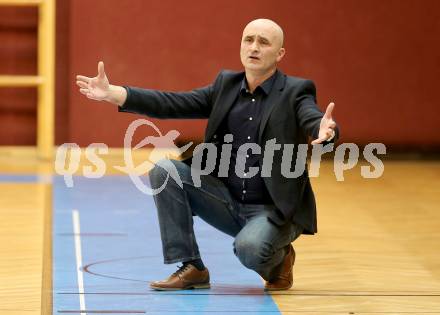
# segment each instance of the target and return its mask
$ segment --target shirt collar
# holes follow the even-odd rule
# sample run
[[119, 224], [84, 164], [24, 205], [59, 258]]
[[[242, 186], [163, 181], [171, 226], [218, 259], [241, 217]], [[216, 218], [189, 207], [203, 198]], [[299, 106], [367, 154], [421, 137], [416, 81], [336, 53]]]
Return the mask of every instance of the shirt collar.
[[[273, 86], [278, 70], [276, 70], [273, 75], [269, 78], [267, 79], [255, 89], [255, 91], [260, 88], [267, 96], [269, 94]], [[244, 76], [242, 81], [241, 83], [240, 92], [246, 92], [250, 93], [248, 90], [248, 86], [246, 78], [246, 76]]]

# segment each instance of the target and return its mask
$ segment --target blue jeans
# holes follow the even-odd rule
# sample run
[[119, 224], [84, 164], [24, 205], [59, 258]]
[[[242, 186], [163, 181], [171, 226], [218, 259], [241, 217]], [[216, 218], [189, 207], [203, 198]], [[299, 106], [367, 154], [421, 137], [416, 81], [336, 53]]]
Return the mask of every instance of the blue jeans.
[[244, 266], [255, 271], [265, 280], [270, 280], [277, 276], [281, 267], [286, 251], [286, 246], [296, 239], [303, 231], [302, 227], [289, 222], [279, 227], [268, 219], [268, 214], [275, 209], [275, 205], [242, 204], [233, 199], [224, 183], [214, 176], [208, 175], [201, 176], [201, 187], [195, 187], [192, 179], [190, 166], [180, 161], [172, 160], [161, 160], [150, 172], [149, 177], [152, 188], [157, 188], [164, 184], [168, 173], [178, 174], [183, 185], [183, 190], [170, 175], [164, 189], [154, 197], [158, 213], [164, 259], [164, 263], [168, 264], [198, 259], [200, 255], [193, 227], [193, 214], [198, 216], [212, 226], [234, 238], [233, 249], [234, 253]]

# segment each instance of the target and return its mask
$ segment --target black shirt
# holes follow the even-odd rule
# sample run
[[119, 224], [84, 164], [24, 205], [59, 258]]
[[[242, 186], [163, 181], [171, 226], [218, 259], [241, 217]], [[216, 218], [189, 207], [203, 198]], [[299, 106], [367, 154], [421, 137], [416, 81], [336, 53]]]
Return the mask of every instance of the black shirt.
[[[266, 80], [251, 93], [248, 88], [246, 77], [244, 77], [236, 100], [227, 116], [224, 128], [225, 133], [233, 135], [231, 158], [228, 175], [226, 178], [220, 178], [224, 181], [233, 197], [241, 203], [254, 204], [274, 204], [261, 177], [261, 165], [259, 165], [259, 160], [260, 154], [252, 154], [250, 149], [245, 152], [238, 152], [240, 146], [246, 143], [257, 143], [260, 122], [266, 105], [265, 102], [272, 88], [276, 73]], [[246, 161], [243, 173], [237, 176], [235, 168], [237, 163], [237, 159], [240, 154], [246, 155]], [[258, 167], [259, 169], [256, 175], [249, 178], [249, 167]], [[264, 150], [264, 146], [260, 149]]]

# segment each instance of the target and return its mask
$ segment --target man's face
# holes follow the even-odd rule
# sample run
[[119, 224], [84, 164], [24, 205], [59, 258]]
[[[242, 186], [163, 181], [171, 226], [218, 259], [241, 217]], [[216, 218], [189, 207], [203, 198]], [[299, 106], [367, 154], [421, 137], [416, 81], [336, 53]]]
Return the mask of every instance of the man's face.
[[276, 64], [281, 60], [284, 54], [284, 48], [282, 48], [282, 31], [269, 22], [257, 20], [248, 24], [244, 30], [241, 43], [241, 48], [240, 52], [241, 60], [245, 70], [255, 72], [260, 74], [264, 74], [276, 68]]

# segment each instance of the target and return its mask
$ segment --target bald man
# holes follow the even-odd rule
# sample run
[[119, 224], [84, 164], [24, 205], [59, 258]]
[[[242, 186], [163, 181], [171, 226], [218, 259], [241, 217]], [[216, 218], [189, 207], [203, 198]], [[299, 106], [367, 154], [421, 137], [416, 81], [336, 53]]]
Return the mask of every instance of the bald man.
[[[241, 41], [240, 57], [244, 68], [244, 72], [221, 71], [213, 83], [205, 87], [186, 92], [168, 92], [109, 84], [102, 61], [98, 65], [98, 75], [93, 78], [77, 75], [77, 83], [81, 93], [94, 100], [110, 102], [119, 106], [119, 111], [136, 113], [158, 118], [208, 118], [208, 123], [205, 133], [206, 150], [201, 150], [185, 161], [169, 160], [160, 163], [150, 171], [149, 177], [152, 188], [160, 187], [168, 177], [169, 172], [177, 170], [183, 185], [171, 179], [160, 193], [154, 196], [158, 214], [165, 264], [182, 263], [177, 271], [164, 280], [150, 283], [150, 287], [157, 290], [205, 289], [210, 287], [209, 273], [201, 258], [193, 228], [193, 216], [196, 215], [219, 230], [233, 237], [233, 252], [244, 266], [257, 272], [265, 281], [264, 290], [286, 290], [292, 287], [295, 252], [291, 243], [302, 234], [313, 234], [317, 231], [315, 200], [308, 176], [305, 159], [301, 159], [296, 150], [300, 144], [307, 144], [310, 136], [314, 145], [337, 140], [338, 130], [332, 117], [333, 103], [329, 104], [325, 113], [321, 112], [316, 104], [316, 90], [312, 81], [285, 75], [276, 67], [285, 55], [283, 31], [279, 25], [269, 19], [257, 19], [249, 23], [244, 29]], [[206, 152], [211, 150], [218, 155], [211, 174], [202, 173], [200, 161], [209, 164]], [[302, 170], [301, 174], [292, 176], [292, 171], [283, 169], [284, 150], [292, 168]], [[198, 180], [194, 181], [194, 173], [200, 174]]]

